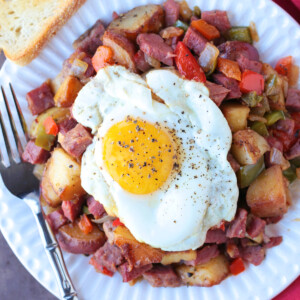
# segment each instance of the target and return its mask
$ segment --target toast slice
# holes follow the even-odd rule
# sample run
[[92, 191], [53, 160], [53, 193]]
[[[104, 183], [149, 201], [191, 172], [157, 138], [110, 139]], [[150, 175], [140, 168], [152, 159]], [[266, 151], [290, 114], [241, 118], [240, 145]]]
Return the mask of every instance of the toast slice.
[[0, 0], [0, 47], [8, 59], [20, 65], [25, 65], [29, 63], [38, 55], [42, 48], [47, 42], [69, 19], [80, 7], [86, 0], [9, 0]]

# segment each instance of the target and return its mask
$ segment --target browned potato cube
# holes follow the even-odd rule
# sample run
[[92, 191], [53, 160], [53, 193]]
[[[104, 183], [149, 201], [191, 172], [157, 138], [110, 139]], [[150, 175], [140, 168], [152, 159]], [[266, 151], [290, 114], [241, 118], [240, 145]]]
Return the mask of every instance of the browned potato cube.
[[59, 206], [62, 202], [62, 201], [59, 197], [55, 192], [51, 184], [49, 176], [49, 173], [46, 166], [41, 182], [41, 192], [42, 196], [45, 200], [51, 207], [55, 207]]
[[278, 216], [284, 214], [287, 210], [287, 203], [286, 184], [280, 166], [276, 165], [267, 169], [261, 173], [249, 187], [247, 191], [246, 197], [247, 205], [251, 208], [251, 212], [257, 216], [262, 217], [271, 217]]
[[114, 54], [113, 58], [115, 62], [119, 64], [124, 66], [134, 72], [136, 72], [135, 61], [134, 63], [135, 48], [134, 44], [128, 39], [120, 34], [116, 32], [110, 31], [106, 31], [103, 37], [103, 45], [108, 46], [112, 49]]
[[153, 248], [146, 244], [138, 242], [133, 236], [127, 228], [123, 226], [118, 226], [114, 231], [114, 238], [115, 244], [121, 248], [123, 253], [126, 257], [128, 262], [133, 266], [139, 267], [151, 263], [160, 263], [162, 259], [164, 253], [161, 249]]
[[197, 256], [197, 252], [194, 250], [188, 250], [186, 251], [167, 252], [166, 252], [163, 257], [161, 262], [162, 264], [167, 265], [173, 263], [177, 263], [181, 261], [181, 260], [190, 261], [195, 260]]
[[209, 287], [220, 283], [224, 279], [228, 276], [229, 272], [229, 263], [224, 255], [220, 255], [214, 258], [213, 258], [206, 263], [194, 266], [181, 265], [176, 268], [176, 271], [181, 278], [184, 283], [192, 286], [196, 286]]
[[75, 77], [70, 75], [65, 78], [65, 79], [62, 84], [57, 91], [54, 97], [55, 105], [59, 107], [70, 107], [74, 102], [76, 98], [78, 93], [84, 85]]
[[244, 129], [246, 130], [241, 130], [234, 133], [233, 138], [231, 152], [236, 160], [242, 165], [246, 165], [255, 164], [262, 156], [266, 152], [270, 150], [270, 147], [266, 140], [260, 135], [254, 131], [250, 129]]
[[136, 7], [113, 21], [112, 21], [108, 27], [108, 30], [117, 31], [124, 35], [131, 40], [135, 41], [138, 34], [143, 33], [151, 32], [158, 33], [162, 27], [164, 23], [164, 12], [163, 8], [159, 5], [145, 5], [143, 6]]
[[250, 110], [251, 109], [247, 106], [242, 105], [238, 103], [224, 103], [221, 107], [221, 109], [230, 127], [232, 132], [236, 132], [240, 130], [246, 129], [247, 125], [247, 120]]
[[70, 200], [75, 199], [86, 193], [81, 186], [81, 181], [80, 176], [81, 168], [80, 164], [62, 149], [60, 148], [55, 148], [50, 159], [48, 161], [46, 167], [46, 172], [49, 176], [49, 180], [55, 192], [61, 200]]

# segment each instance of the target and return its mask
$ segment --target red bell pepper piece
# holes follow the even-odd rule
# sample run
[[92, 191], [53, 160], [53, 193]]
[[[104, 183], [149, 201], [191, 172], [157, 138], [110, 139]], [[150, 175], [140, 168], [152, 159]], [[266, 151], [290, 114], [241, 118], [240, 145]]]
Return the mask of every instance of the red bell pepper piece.
[[290, 73], [292, 68], [293, 63], [293, 59], [292, 56], [286, 56], [288, 57], [281, 58], [277, 63], [275, 67], [275, 70], [280, 74], [285, 76], [289, 76]]
[[112, 277], [114, 273], [113, 272], [109, 270], [105, 267], [99, 264], [95, 258], [96, 257], [92, 257], [89, 262], [89, 264], [91, 264], [96, 270], [96, 271], [100, 272], [105, 275]]
[[81, 215], [78, 225], [79, 225], [79, 227], [83, 233], [88, 234], [93, 231], [93, 225], [90, 220], [87, 216], [88, 215], [85, 214]]
[[121, 226], [125, 226], [120, 220], [119, 218], [116, 218], [113, 222], [112, 224], [114, 227]]
[[249, 70], [245, 70], [242, 74], [242, 78], [239, 87], [240, 85], [240, 90], [244, 93], [248, 93], [252, 91], [256, 91], [258, 95], [261, 95], [264, 90], [264, 77], [260, 74]]
[[195, 58], [187, 47], [183, 42], [178, 42], [175, 51], [175, 63], [178, 70], [181, 75], [190, 80], [194, 80], [198, 82], [206, 82], [206, 78], [205, 74]]
[[231, 263], [229, 267], [231, 272], [233, 275], [237, 275], [241, 273], [245, 270], [245, 267], [243, 262], [241, 258], [239, 257], [237, 258]]
[[55, 122], [53, 118], [49, 116], [49, 117], [46, 118], [43, 124], [45, 129], [46, 134], [48, 134], [56, 136], [57, 135], [59, 130], [58, 126]]

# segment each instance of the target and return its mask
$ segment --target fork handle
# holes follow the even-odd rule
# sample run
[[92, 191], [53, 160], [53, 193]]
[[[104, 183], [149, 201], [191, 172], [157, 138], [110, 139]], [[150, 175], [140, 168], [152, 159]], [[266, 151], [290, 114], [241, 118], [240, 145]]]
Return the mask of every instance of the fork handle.
[[79, 299], [65, 265], [61, 250], [53, 233], [50, 227], [46, 221], [42, 213], [41, 207], [39, 201], [37, 201], [33, 198], [38, 197], [34, 192], [24, 198], [25, 202], [28, 203], [35, 217], [36, 222], [38, 226], [39, 232], [42, 239], [45, 250], [52, 267], [54, 271], [59, 288], [62, 300], [77, 300]]

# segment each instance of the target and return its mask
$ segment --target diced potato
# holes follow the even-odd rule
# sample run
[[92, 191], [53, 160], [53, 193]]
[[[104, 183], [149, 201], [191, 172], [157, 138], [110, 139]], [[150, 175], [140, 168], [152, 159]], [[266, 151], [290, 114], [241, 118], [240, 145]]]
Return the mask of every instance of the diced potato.
[[59, 107], [71, 107], [74, 102], [76, 98], [78, 93], [84, 85], [75, 77], [70, 75], [68, 76], [67, 76], [62, 84], [59, 88], [54, 97], [55, 105]]
[[160, 263], [164, 254], [162, 250], [154, 248], [146, 244], [138, 242], [133, 236], [127, 228], [123, 226], [118, 226], [114, 232], [114, 238], [115, 244], [121, 248], [130, 264], [133, 266], [142, 266], [151, 263]]
[[240, 130], [246, 129], [247, 125], [247, 120], [250, 110], [251, 109], [247, 106], [242, 105], [238, 103], [224, 103], [221, 107], [221, 109], [230, 127], [232, 132], [236, 132]]
[[159, 5], [146, 5], [142, 6], [136, 7], [113, 21], [112, 21], [108, 27], [108, 30], [113, 30], [117, 31], [121, 33], [133, 41], [135, 41], [138, 34], [143, 33], [151, 32], [158, 33], [163, 25], [164, 21], [164, 12], [163, 8]]
[[55, 192], [61, 200], [70, 200], [75, 199], [86, 193], [81, 186], [81, 182], [80, 175], [81, 167], [79, 163], [75, 160], [61, 148], [55, 148], [50, 159], [48, 161], [46, 167], [46, 172], [49, 176], [49, 180]]
[[287, 195], [286, 191], [287, 187], [280, 166], [276, 165], [267, 169], [261, 173], [249, 187], [247, 191], [246, 198], [247, 203], [250, 208], [252, 213], [257, 216], [262, 217], [271, 217], [278, 216], [284, 214], [287, 210]]
[[51, 207], [55, 207], [59, 206], [62, 202], [62, 201], [59, 197], [55, 192], [52, 186], [50, 181], [49, 174], [47, 167], [46, 167], [41, 181], [41, 192], [42, 196], [45, 200]]
[[242, 165], [246, 165], [255, 164], [262, 156], [266, 152], [270, 150], [270, 147], [266, 140], [260, 135], [254, 131], [250, 129], [244, 129], [246, 130], [241, 130], [234, 133], [232, 145], [231, 152], [237, 161]]
[[163, 256], [161, 263], [165, 265], [167, 265], [173, 263], [177, 263], [181, 261], [182, 260], [188, 261], [195, 260], [197, 256], [197, 252], [194, 250], [190, 250], [186, 251], [170, 252], [168, 252]]
[[136, 72], [135, 61], [134, 63], [135, 48], [134, 44], [129, 40], [125, 37], [115, 32], [110, 31], [106, 31], [103, 37], [103, 45], [110, 47], [113, 51], [114, 55], [113, 57], [114, 61], [121, 65], [122, 65], [134, 72]]
[[69, 118], [70, 114], [70, 109], [68, 108], [62, 108], [54, 107], [47, 110], [38, 116], [32, 123], [29, 133], [31, 139], [34, 139], [45, 132], [43, 123], [47, 117], [52, 117], [56, 123], [58, 123], [67, 118]]
[[40, 194], [40, 203], [42, 210], [43, 214], [46, 215], [47, 215], [57, 210], [59, 208], [54, 208], [54, 207], [49, 205], [49, 204], [45, 199], [42, 194], [41, 196]]
[[95, 225], [93, 225], [93, 229], [90, 233], [86, 234], [79, 228], [78, 222], [75, 221], [74, 223], [70, 223], [65, 225], [60, 228], [57, 237], [59, 244], [63, 250], [71, 253], [80, 254], [92, 254], [104, 244], [106, 240], [105, 234]]
[[35, 177], [39, 180], [43, 179], [42, 178], [45, 166], [45, 164], [35, 164], [33, 169], [33, 173]]
[[118, 226], [114, 231], [114, 240], [115, 244], [119, 246], [122, 250], [127, 259], [132, 266], [142, 266], [151, 263], [161, 263], [166, 265], [168, 264], [180, 262], [182, 260], [190, 261], [196, 259], [197, 254], [195, 250], [169, 252], [156, 248], [154, 248], [146, 244], [138, 242], [126, 227], [122, 226]]
[[209, 287], [218, 284], [229, 275], [229, 263], [224, 255], [220, 255], [214, 258], [213, 258], [206, 263], [198, 265], [194, 267], [193, 266], [181, 265], [176, 268], [176, 271], [181, 278], [184, 283], [192, 286], [196, 286]]

